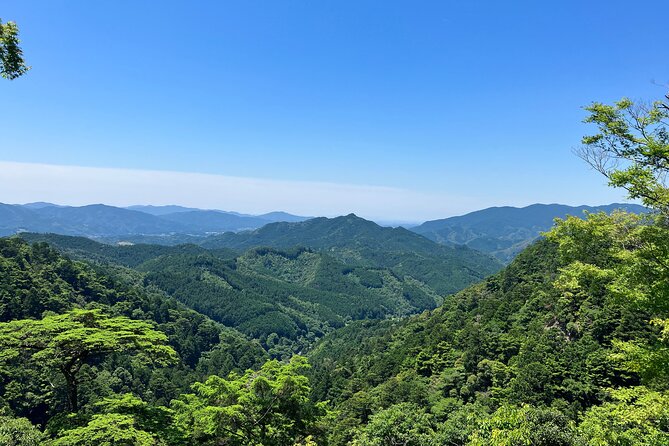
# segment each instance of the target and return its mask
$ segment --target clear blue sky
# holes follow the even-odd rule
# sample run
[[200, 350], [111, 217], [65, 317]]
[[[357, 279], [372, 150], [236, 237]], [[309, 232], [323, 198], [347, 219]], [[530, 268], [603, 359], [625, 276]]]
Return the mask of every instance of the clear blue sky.
[[[622, 199], [570, 152], [586, 131], [581, 107], [594, 100], [609, 101], [624, 97], [655, 99], [664, 95], [669, 80], [668, 1], [652, 1], [287, 1], [116, 1], [4, 0], [0, 6], [0, 18], [19, 23], [26, 59], [33, 68], [23, 79], [0, 82], [0, 162], [187, 172], [283, 181], [382, 186], [401, 193], [383, 209], [368, 207], [360, 200], [344, 210], [343, 205], [302, 201], [276, 202], [294, 212], [334, 214], [352, 211], [378, 219], [417, 220], [440, 217], [492, 205], [523, 205], [535, 202], [598, 204]], [[126, 201], [170, 202], [170, 196], [112, 196], [108, 188], [96, 199], [62, 191], [60, 202], [102, 201], [120, 205]], [[35, 186], [28, 197], [0, 185], [0, 202], [53, 198], [54, 183]], [[246, 193], [242, 190], [211, 191], [212, 201], [177, 202], [229, 208], [225, 195]], [[237, 211], [275, 210], [272, 200]]]

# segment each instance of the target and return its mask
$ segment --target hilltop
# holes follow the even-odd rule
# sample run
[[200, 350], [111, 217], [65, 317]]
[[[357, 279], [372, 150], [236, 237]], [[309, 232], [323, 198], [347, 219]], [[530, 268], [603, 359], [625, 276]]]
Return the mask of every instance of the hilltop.
[[320, 217], [297, 223], [272, 223], [256, 230], [237, 233], [227, 233], [205, 239], [200, 245], [210, 248], [229, 248], [241, 250], [256, 247], [286, 248], [300, 246], [324, 252], [347, 264], [374, 267], [389, 268], [401, 277], [410, 276], [428, 285], [441, 294], [450, 294], [498, 270], [501, 265], [491, 257], [464, 246], [443, 246], [401, 227], [395, 228], [384, 227], [351, 214], [346, 216], [331, 218]]

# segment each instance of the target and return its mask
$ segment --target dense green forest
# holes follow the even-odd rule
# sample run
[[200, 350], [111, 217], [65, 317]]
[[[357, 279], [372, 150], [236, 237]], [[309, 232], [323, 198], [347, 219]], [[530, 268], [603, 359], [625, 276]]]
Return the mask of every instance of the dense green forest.
[[[443, 277], [453, 271], [433, 242], [403, 230], [384, 231], [376, 253], [367, 231], [379, 232], [349, 216], [336, 221], [347, 244], [319, 243], [316, 237], [278, 242], [260, 248], [254, 238], [264, 231], [222, 238], [210, 250], [197, 246], [158, 247], [146, 245], [111, 247], [78, 238], [29, 235], [0, 240], [0, 443], [16, 445], [329, 445], [334, 446], [539, 445], [669, 445], [669, 190], [663, 181], [669, 168], [668, 107], [661, 101], [642, 109], [625, 99], [613, 105], [595, 104], [587, 108], [598, 133], [584, 138], [581, 156], [607, 177], [613, 187], [621, 187], [653, 211], [647, 214], [601, 213], [563, 219], [502, 270], [450, 296], [450, 287], [464, 286], [457, 275], [448, 286]], [[473, 268], [462, 277], [485, 276], [490, 270]], [[477, 253], [466, 262], [488, 258]]]
[[209, 248], [228, 248], [240, 250], [256, 247], [273, 247], [281, 249], [302, 246], [324, 252], [348, 264], [390, 269], [400, 276], [411, 276], [429, 286], [442, 295], [453, 293], [500, 269], [501, 264], [491, 257], [461, 245], [455, 246], [442, 246], [401, 227], [393, 228], [382, 227], [375, 223], [352, 214], [331, 219], [325, 218], [314, 218], [303, 222], [291, 223], [281, 222], [269, 224], [253, 231], [223, 234], [206, 238], [200, 245]]
[[[351, 320], [401, 317], [434, 308], [443, 301], [443, 294], [411, 275], [386, 267], [367, 266], [364, 262], [343, 262], [323, 252], [300, 247], [287, 249], [253, 248], [242, 254], [227, 248], [206, 249], [195, 245], [162, 246], [152, 245], [110, 246], [81, 237], [24, 233], [20, 237], [31, 242], [46, 242], [72, 257], [94, 263], [103, 269], [127, 267], [140, 274], [144, 285], [157, 288], [191, 308], [227, 326], [232, 327], [260, 341], [275, 358], [286, 358], [311, 346], [318, 338]], [[445, 276], [455, 278], [461, 269], [468, 275], [473, 273], [455, 258]], [[409, 272], [421, 271], [423, 264], [413, 265], [407, 256], [403, 268]], [[426, 240], [426, 244], [440, 253], [439, 246]], [[490, 271], [484, 269], [477, 273], [482, 277]], [[353, 253], [358, 247], [350, 245], [346, 248]], [[479, 255], [488, 264], [495, 264], [491, 260]], [[442, 265], [451, 257], [440, 257]], [[377, 225], [367, 222], [380, 231]]]

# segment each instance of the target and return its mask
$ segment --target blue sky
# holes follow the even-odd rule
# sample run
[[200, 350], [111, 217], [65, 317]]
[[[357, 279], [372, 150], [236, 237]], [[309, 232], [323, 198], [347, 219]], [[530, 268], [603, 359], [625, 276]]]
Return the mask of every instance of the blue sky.
[[[666, 30], [669, 2], [663, 1], [320, 1], [59, 1], [3, 0], [0, 17], [20, 24], [26, 60], [34, 68], [22, 79], [0, 82], [0, 163], [0, 202], [48, 200], [69, 204], [93, 202], [197, 205], [247, 212], [283, 209], [309, 215], [355, 212], [369, 218], [411, 221], [443, 217], [494, 205], [523, 205], [535, 203], [599, 204], [623, 199], [570, 152], [585, 132], [582, 107], [594, 100], [612, 101], [624, 96], [652, 100], [664, 95], [669, 78]], [[221, 177], [213, 190], [175, 180], [179, 187], [147, 182], [143, 190], [132, 193], [130, 178], [145, 171], [177, 172]], [[66, 187], [57, 176], [43, 175], [48, 165], [75, 166], [61, 175], [71, 180]], [[249, 193], [248, 178], [265, 183], [266, 192]], [[300, 193], [313, 187], [319, 194]], [[280, 201], [276, 194], [293, 194]]]

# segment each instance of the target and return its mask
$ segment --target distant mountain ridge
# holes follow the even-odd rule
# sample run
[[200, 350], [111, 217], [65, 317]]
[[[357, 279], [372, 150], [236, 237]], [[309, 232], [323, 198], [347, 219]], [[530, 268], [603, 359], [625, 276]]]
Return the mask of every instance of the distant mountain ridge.
[[195, 211], [200, 210], [196, 208], [186, 207], [175, 205], [153, 206], [155, 205], [133, 205], [124, 208], [127, 209], [142, 212], [156, 216], [158, 216], [181, 212]]
[[201, 236], [218, 233], [254, 229], [269, 223], [279, 221], [303, 221], [308, 218], [281, 212], [273, 212], [258, 216], [254, 216], [214, 210], [203, 210], [178, 206], [134, 206], [123, 208], [99, 204], [75, 207], [42, 202], [36, 202], [23, 205], [0, 204], [0, 237], [21, 232], [51, 233], [99, 238], [110, 238], [134, 235], [157, 236], [176, 234], [185, 234]]
[[525, 207], [493, 207], [473, 212], [465, 215], [430, 221], [409, 229], [438, 243], [449, 245], [464, 245], [489, 254], [504, 262], [509, 262], [523, 249], [553, 225], [555, 218], [564, 218], [568, 215], [582, 217], [585, 212], [604, 212], [609, 213], [617, 209], [638, 213], [648, 212], [648, 209], [640, 205], [632, 204], [614, 203], [609, 205], [593, 206], [571, 206], [556, 204], [535, 204]]

